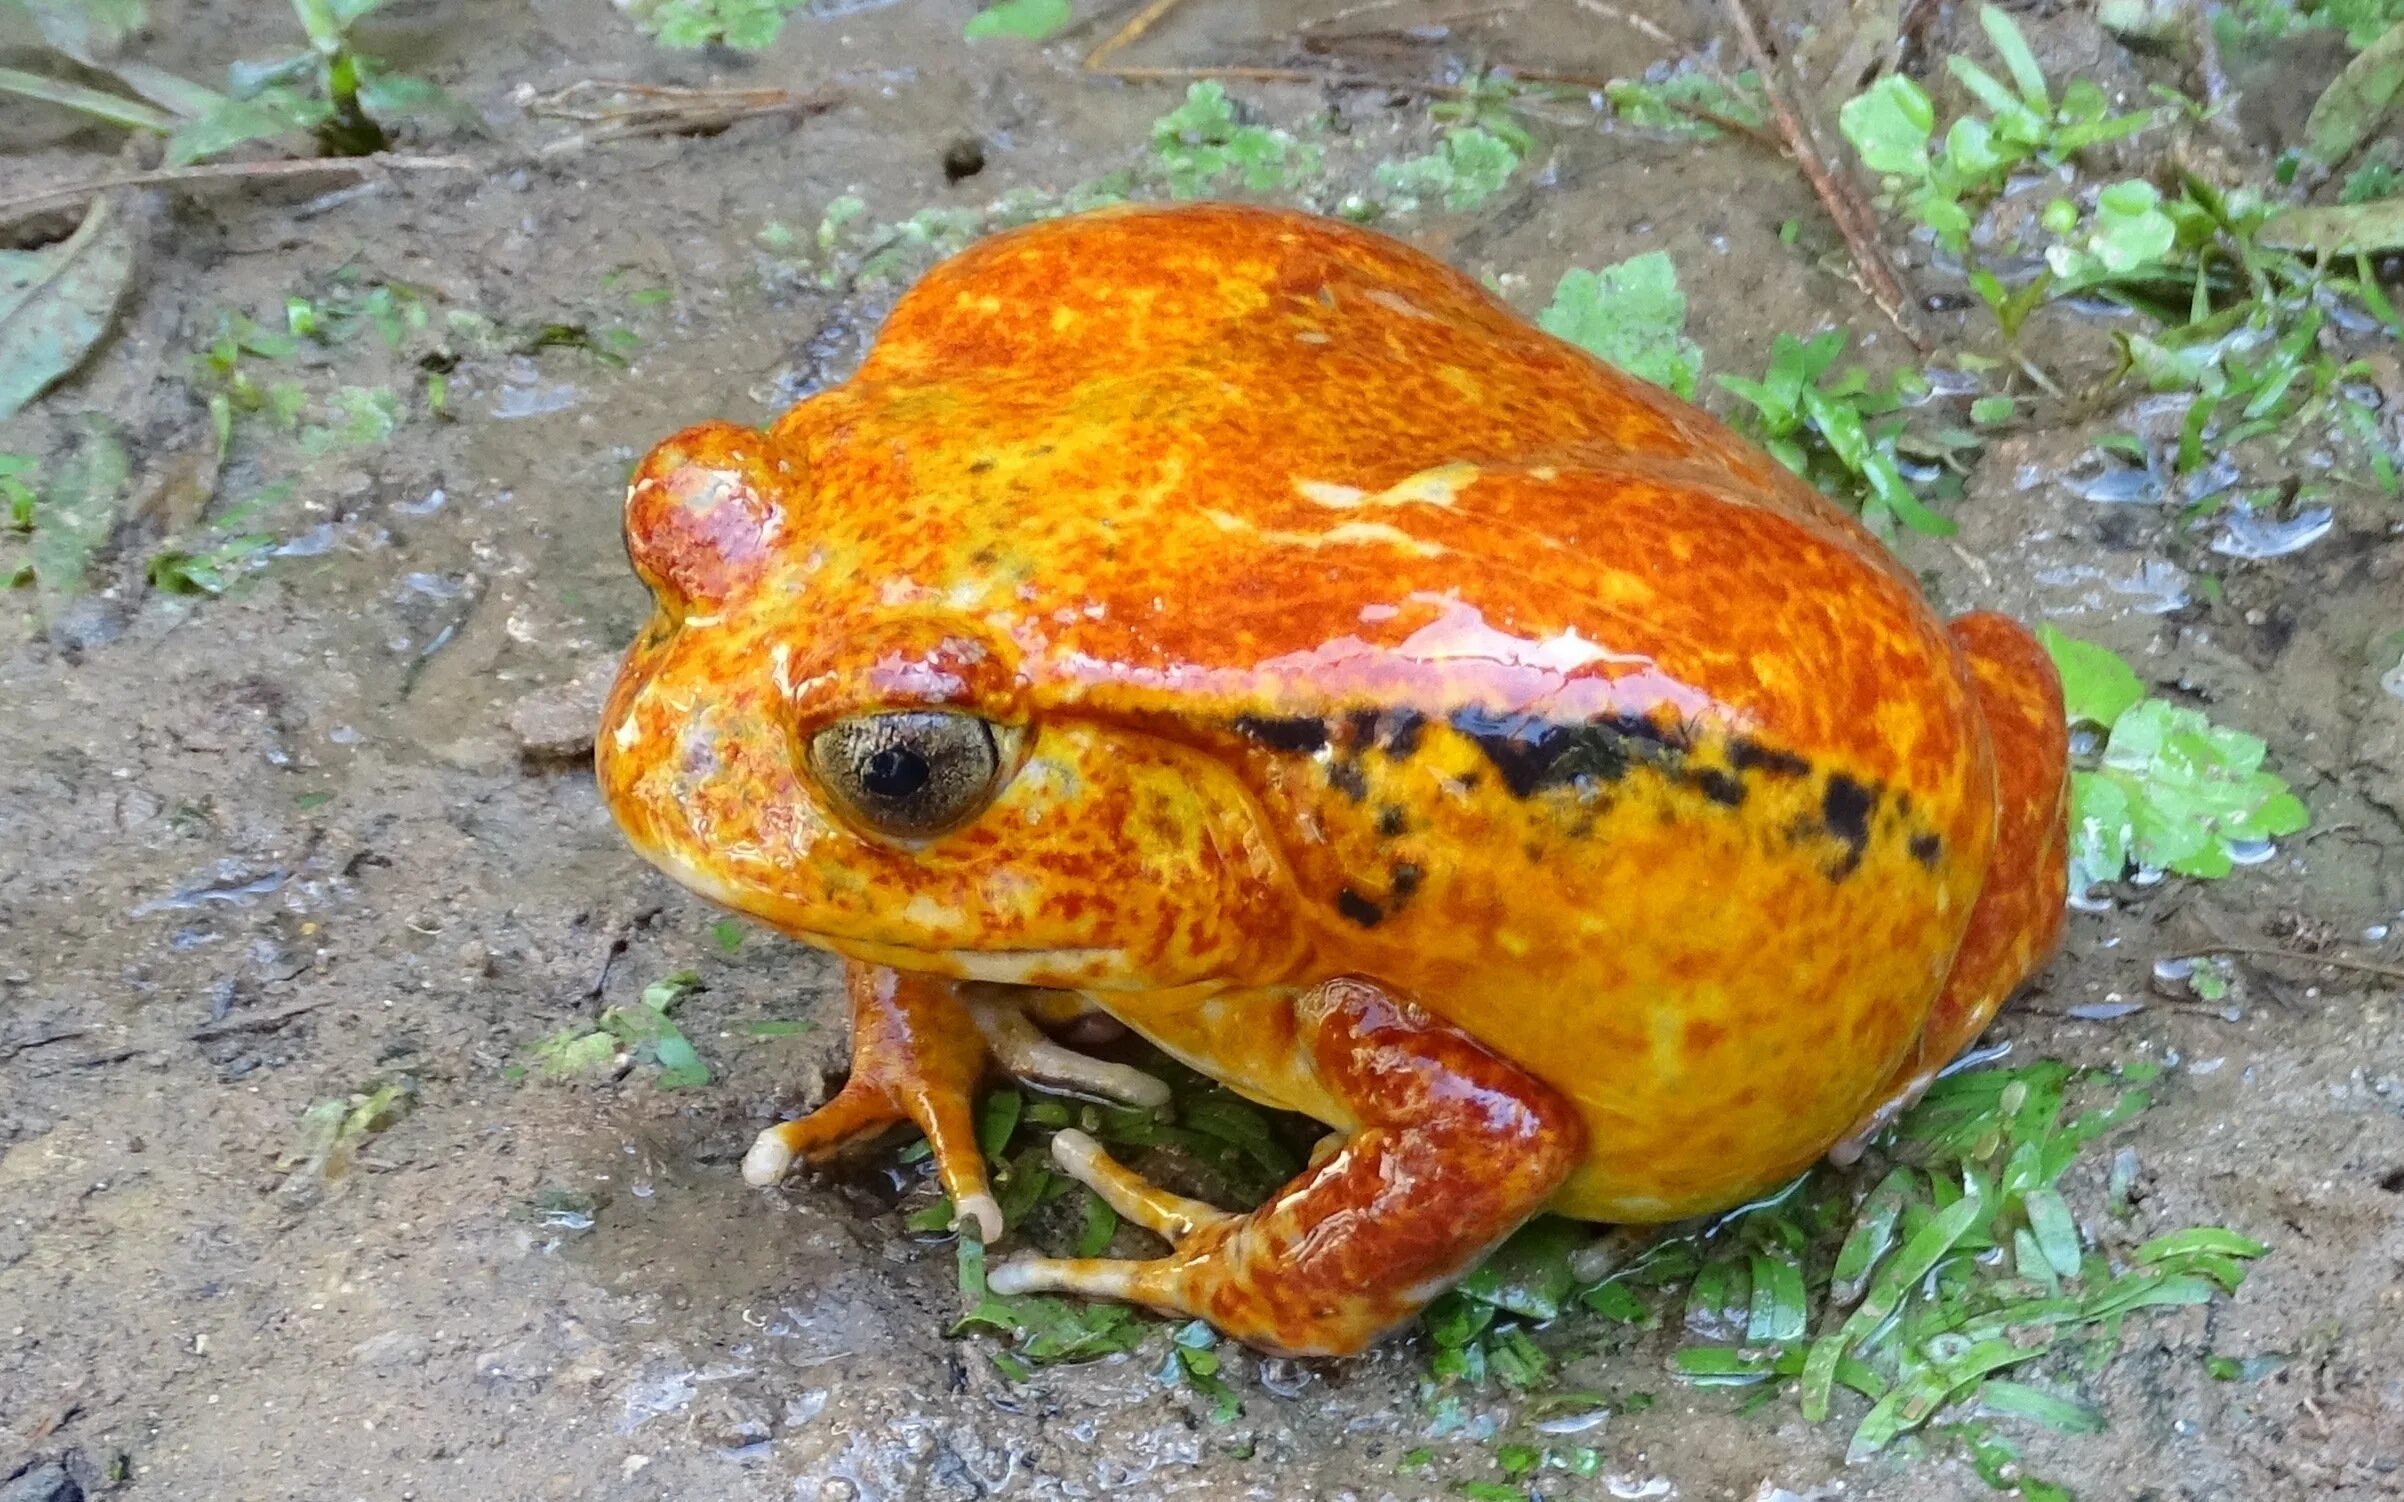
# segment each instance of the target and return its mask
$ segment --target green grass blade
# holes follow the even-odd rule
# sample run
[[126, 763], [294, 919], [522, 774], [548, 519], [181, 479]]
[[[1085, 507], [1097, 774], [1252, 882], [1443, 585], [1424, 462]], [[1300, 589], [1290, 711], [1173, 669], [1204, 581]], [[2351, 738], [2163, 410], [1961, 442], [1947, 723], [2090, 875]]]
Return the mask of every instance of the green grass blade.
[[129, 128], [167, 134], [177, 127], [175, 118], [151, 106], [110, 93], [16, 69], [0, 68], [0, 91], [59, 105], [98, 119]]
[[2195, 1227], [2159, 1237], [2140, 1246], [2131, 1254], [2132, 1260], [2141, 1263], [2156, 1263], [2172, 1257], [2201, 1252], [2248, 1259], [2260, 1257], [2269, 1250], [2266, 1245], [2235, 1232], [2220, 1227]]
[[2106, 1427], [2102, 1414], [2092, 1407], [2019, 1382], [2006, 1379], [1992, 1379], [1981, 1385], [1977, 1396], [1981, 1406], [1992, 1412], [2028, 1418], [2064, 1433], [2079, 1434], [2099, 1433]]

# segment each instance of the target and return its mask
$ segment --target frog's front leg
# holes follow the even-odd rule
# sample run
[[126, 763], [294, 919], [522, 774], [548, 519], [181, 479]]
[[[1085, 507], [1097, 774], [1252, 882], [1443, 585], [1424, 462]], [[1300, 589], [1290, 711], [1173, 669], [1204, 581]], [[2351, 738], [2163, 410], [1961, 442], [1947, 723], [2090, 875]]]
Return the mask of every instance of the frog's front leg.
[[762, 1131], [743, 1162], [744, 1179], [762, 1187], [778, 1183], [794, 1161], [824, 1159], [860, 1137], [908, 1119], [919, 1127], [930, 1145], [939, 1181], [955, 1207], [954, 1226], [973, 1223], [988, 1244], [999, 1239], [1004, 1227], [974, 1130], [975, 1093], [989, 1056], [1014, 1077], [1086, 1091], [1149, 1108], [1167, 1102], [1166, 1084], [1131, 1067], [1088, 1058], [1050, 1041], [1025, 1016], [1024, 1008], [1042, 999], [1038, 993], [1017, 994], [1010, 988], [971, 986], [945, 979], [847, 960], [846, 985], [852, 1011], [852, 1066], [843, 1090], [810, 1114]]
[[1002, 1215], [991, 1190], [974, 1126], [974, 1094], [987, 1062], [986, 1045], [953, 981], [846, 960], [844, 976], [852, 1013], [851, 1073], [840, 1091], [817, 1110], [764, 1130], [743, 1160], [743, 1178], [757, 1186], [775, 1185], [796, 1160], [822, 1160], [857, 1138], [907, 1119], [919, 1127], [930, 1145], [938, 1179], [955, 1208], [955, 1226], [973, 1221], [989, 1244], [1003, 1233]]
[[1301, 1038], [1319, 1080], [1361, 1123], [1345, 1142], [1248, 1215], [1232, 1215], [1158, 1190], [1113, 1161], [1081, 1133], [1055, 1137], [1055, 1157], [1123, 1214], [1173, 1242], [1171, 1254], [1152, 1261], [1016, 1259], [993, 1268], [989, 1283], [1000, 1294], [1055, 1291], [1124, 1299], [1172, 1314], [1198, 1317], [1255, 1347], [1281, 1354], [1326, 1355], [1355, 1352], [1420, 1309], [1546, 1203], [1583, 1155], [1583, 1128], [1571, 1107], [1550, 1089], [1448, 1025], [1364, 981], [1346, 979], [1321, 985], [1293, 1004]]

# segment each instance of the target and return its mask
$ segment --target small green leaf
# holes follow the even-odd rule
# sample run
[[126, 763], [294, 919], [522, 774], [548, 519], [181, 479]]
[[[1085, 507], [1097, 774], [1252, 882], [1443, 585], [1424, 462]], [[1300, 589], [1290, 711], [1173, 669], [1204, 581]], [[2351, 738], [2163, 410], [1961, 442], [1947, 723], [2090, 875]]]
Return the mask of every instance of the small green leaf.
[[1766, 1353], [1734, 1347], [1698, 1346], [1681, 1348], [1671, 1355], [1671, 1369], [1682, 1378], [1699, 1385], [1748, 1385], [1766, 1380], [1776, 1374], [1773, 1356]]
[[1927, 148], [1934, 132], [1934, 107], [1923, 87], [1901, 73], [1885, 76], [1865, 92], [1847, 101], [1839, 111], [1839, 128], [1870, 170], [1888, 176], [1922, 181], [1931, 174]]
[[2056, 1275], [2065, 1279], [2077, 1276], [2081, 1265], [2081, 1243], [2076, 1226], [2066, 1203], [2057, 1189], [2048, 1184], [2029, 1189], [2023, 1197], [2022, 1204], [2033, 1237], [2046, 1263]]
[[1089, 1191], [1085, 1196], [1084, 1222], [1072, 1254], [1079, 1258], [1098, 1258], [1108, 1247], [1116, 1232], [1119, 1218], [1110, 1205]]
[[2153, 1263], [2196, 1253], [2209, 1253], [2244, 1259], [2260, 1258], [2270, 1250], [2265, 1244], [2224, 1228], [2214, 1227], [2195, 1227], [2163, 1236], [2141, 1245], [2131, 1255], [2132, 1260], [2141, 1263]]
[[1982, 28], [2006, 65], [2023, 100], [2031, 110], [2040, 114], [2050, 113], [2052, 107], [2048, 86], [2041, 67], [2018, 25], [2006, 11], [1994, 4], [1981, 4], [1978, 18]]
[[695, 1088], [707, 1084], [711, 1076], [707, 1066], [687, 1039], [671, 1025], [666, 1025], [653, 1045], [654, 1057], [661, 1069], [655, 1081], [661, 1089]]
[[315, 129], [332, 118], [333, 108], [326, 100], [286, 87], [274, 87], [247, 98], [229, 98], [212, 111], [174, 131], [167, 144], [166, 161], [169, 166], [188, 165], [206, 160], [247, 143]]
[[1752, 1300], [1745, 1338], [1753, 1343], [1772, 1343], [1799, 1340], [1807, 1332], [1808, 1312], [1801, 1265], [1787, 1256], [1756, 1252], [1749, 1257]]
[[998, 1159], [1002, 1157], [1018, 1127], [1024, 1105], [1024, 1098], [1017, 1089], [1004, 1088], [993, 1092], [987, 1096], [980, 1110], [978, 1140], [981, 1150], [988, 1159]]
[[1645, 1325], [1651, 1321], [1651, 1309], [1626, 1284], [1614, 1281], [1601, 1284], [1583, 1294], [1581, 1300], [1586, 1307], [1602, 1317], [1622, 1324]]
[[112, 93], [16, 69], [0, 68], [0, 92], [52, 103], [113, 124], [163, 135], [175, 129], [177, 122], [173, 116], [150, 105]]
[[2028, 1418], [2063, 1433], [2080, 1434], [2101, 1433], [2106, 1426], [2102, 1414], [2092, 1407], [2019, 1382], [2006, 1379], [1990, 1379], [1979, 1386], [1977, 1397], [1981, 1406], [1993, 1412]]
[[108, 195], [95, 199], [73, 235], [41, 251], [0, 251], [0, 421], [6, 420], [78, 366], [110, 326], [134, 271], [135, 235]]
[[1574, 268], [1562, 275], [1550, 304], [1537, 318], [1540, 327], [1633, 374], [1691, 399], [1702, 359], [1700, 348], [1683, 334], [1688, 306], [1669, 255], [1650, 251], [1597, 272]]
[[2400, 20], [2354, 58], [2320, 96], [2305, 123], [2305, 154], [2323, 169], [2335, 169], [2378, 130], [2404, 95], [2404, 20]]
[[999, 0], [968, 20], [963, 31], [964, 38], [971, 41], [1008, 37], [1034, 41], [1045, 40], [1066, 26], [1073, 18], [1072, 0]]
[[1524, 1226], [1456, 1286], [1459, 1294], [1538, 1321], [1556, 1318], [1572, 1292], [1577, 1279], [1570, 1268], [1570, 1256], [1592, 1239], [1590, 1231], [1576, 1222], [1553, 1216], [1542, 1216]]
[[676, 971], [647, 985], [641, 993], [641, 1005], [664, 1015], [670, 1013], [688, 997], [702, 988], [701, 979], [698, 972], [687, 969]]
[[815, 1031], [817, 1024], [804, 1020], [778, 1019], [763, 1019], [744, 1024], [743, 1030], [747, 1036], [760, 1039], [798, 1036]]
[[613, 1034], [586, 1026], [572, 1026], [556, 1033], [536, 1046], [533, 1057], [538, 1072], [547, 1078], [566, 1079], [606, 1069], [615, 1059], [621, 1043]]
[[2039, 626], [2037, 636], [2048, 651], [2061, 678], [2067, 716], [2074, 723], [2084, 722], [2107, 728], [2145, 697], [2142, 681], [2124, 659], [2105, 648], [2069, 637], [2048, 624]]
[[2155, 263], [2173, 246], [2177, 237], [2176, 225], [2162, 209], [2160, 192], [2149, 182], [2138, 178], [2109, 185], [2098, 192], [2093, 248], [2107, 269], [2117, 274]]

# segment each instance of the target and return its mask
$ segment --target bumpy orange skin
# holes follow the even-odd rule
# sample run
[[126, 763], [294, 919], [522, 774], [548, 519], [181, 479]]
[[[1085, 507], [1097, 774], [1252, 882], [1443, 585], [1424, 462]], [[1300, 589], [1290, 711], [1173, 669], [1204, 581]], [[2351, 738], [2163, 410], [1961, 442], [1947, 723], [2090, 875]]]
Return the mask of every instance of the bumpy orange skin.
[[[1236, 1090], [1353, 1129], [1370, 1116], [1315, 1055], [1295, 998], [1336, 977], [1366, 977], [1488, 1053], [1574, 1116], [1577, 1155], [1545, 1202], [1577, 1217], [1654, 1222], [1729, 1205], [1796, 1172], [1965, 1044], [2055, 943], [2062, 914], [2065, 764], [2058, 682], [2024, 631], [1991, 615], [1946, 626], [1873, 537], [1709, 416], [1536, 330], [1463, 277], [1392, 240], [1327, 221], [1230, 205], [1108, 211], [998, 235], [934, 270], [900, 304], [856, 377], [797, 406], [767, 433], [707, 424], [671, 439], [639, 471], [628, 500], [629, 549], [663, 606], [627, 659], [599, 740], [601, 785], [634, 845], [704, 894], [870, 966], [1073, 989]], [[835, 718], [932, 703], [1025, 728], [1017, 767], [985, 813], [941, 839], [907, 846], [857, 830], [812, 782], [797, 748]]]

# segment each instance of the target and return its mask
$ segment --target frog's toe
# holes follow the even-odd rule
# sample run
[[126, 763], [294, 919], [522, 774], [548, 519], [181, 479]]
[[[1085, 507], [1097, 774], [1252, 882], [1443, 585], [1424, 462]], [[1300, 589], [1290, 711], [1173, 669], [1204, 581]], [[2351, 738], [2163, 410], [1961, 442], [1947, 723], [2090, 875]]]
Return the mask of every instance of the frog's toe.
[[1161, 1263], [1119, 1259], [1073, 1259], [1019, 1256], [992, 1267], [986, 1281], [990, 1290], [1005, 1297], [1036, 1293], [1056, 1293], [1142, 1304], [1158, 1308], [1169, 1307], [1158, 1286]]
[[989, 1193], [977, 1192], [968, 1195], [956, 1202], [950, 1226], [952, 1230], [964, 1233], [973, 1227], [980, 1241], [989, 1246], [999, 1241], [1006, 1231], [1003, 1213], [995, 1197]]
[[742, 1176], [746, 1183], [756, 1187], [772, 1187], [784, 1178], [796, 1156], [792, 1149], [785, 1144], [777, 1128], [770, 1128], [761, 1133], [744, 1157], [741, 1167]]
[[1208, 1204], [1162, 1190], [1109, 1156], [1090, 1135], [1075, 1129], [1064, 1129], [1053, 1137], [1052, 1156], [1063, 1171], [1092, 1190], [1123, 1217], [1176, 1244], [1198, 1232], [1239, 1218]]
[[762, 1131], [744, 1158], [741, 1170], [746, 1183], [766, 1188], [781, 1181], [796, 1160], [825, 1155], [855, 1139], [902, 1120], [904, 1113], [884, 1091], [857, 1077], [822, 1106], [803, 1116], [779, 1123]]
[[1112, 1259], [1019, 1257], [994, 1267], [988, 1276], [989, 1287], [1006, 1296], [1035, 1292], [1054, 1292], [1140, 1303], [1172, 1313], [1191, 1307], [1185, 1256], [1193, 1238], [1204, 1233], [1222, 1233], [1243, 1219], [1208, 1204], [1161, 1190], [1110, 1157], [1090, 1135], [1070, 1128], [1053, 1137], [1052, 1154], [1062, 1171], [1090, 1188], [1124, 1218], [1168, 1240], [1179, 1252], [1167, 1258], [1145, 1261]]
[[1006, 1001], [980, 1000], [971, 1004], [971, 1014], [992, 1056], [1002, 1069], [1019, 1079], [1155, 1110], [1169, 1103], [1172, 1094], [1165, 1081], [1129, 1066], [1071, 1051], [1049, 1038], [1014, 1005]]

